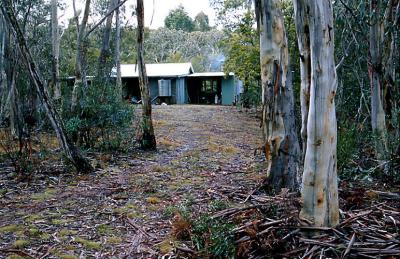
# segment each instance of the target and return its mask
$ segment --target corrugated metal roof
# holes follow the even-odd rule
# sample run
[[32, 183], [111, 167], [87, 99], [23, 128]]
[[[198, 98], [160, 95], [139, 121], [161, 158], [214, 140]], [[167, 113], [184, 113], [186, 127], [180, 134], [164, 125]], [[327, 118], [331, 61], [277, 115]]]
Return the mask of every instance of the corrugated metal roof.
[[[189, 75], [189, 77], [224, 77], [227, 75], [223, 72], [203, 72], [201, 73], [194, 73]], [[231, 72], [230, 71], [229, 76], [234, 76], [234, 74], [235, 73]]]
[[[194, 71], [191, 63], [160, 63], [156, 64], [146, 64], [146, 71], [148, 77], [173, 77], [186, 76], [190, 74], [194, 73]], [[129, 77], [133, 78], [138, 77], [138, 68], [136, 64], [121, 64], [121, 74], [122, 78], [129, 78]], [[116, 73], [116, 68], [113, 69], [113, 75], [117, 74]]]

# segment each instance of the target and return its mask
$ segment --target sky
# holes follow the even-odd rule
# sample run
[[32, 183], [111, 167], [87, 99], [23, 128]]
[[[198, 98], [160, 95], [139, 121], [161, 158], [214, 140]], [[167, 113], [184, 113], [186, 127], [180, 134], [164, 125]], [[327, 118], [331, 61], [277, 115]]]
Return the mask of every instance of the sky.
[[[183, 5], [184, 9], [188, 12], [189, 16], [193, 18], [201, 11], [208, 15], [211, 27], [215, 24], [215, 13], [213, 9], [209, 6], [209, 0], [144, 0], [145, 16], [145, 26], [154, 29], [164, 26], [164, 18], [168, 15], [169, 11], [174, 9], [178, 7], [179, 5]], [[73, 17], [72, 0], [65, 0], [66, 8], [67, 8], [65, 14], [63, 17], [65, 21]], [[128, 8], [128, 10], [132, 10], [133, 6], [136, 6], [136, 0], [128, 0], [126, 4], [125, 4]], [[84, 0], [77, 0], [77, 9], [83, 8]], [[150, 23], [153, 15], [152, 23]]]

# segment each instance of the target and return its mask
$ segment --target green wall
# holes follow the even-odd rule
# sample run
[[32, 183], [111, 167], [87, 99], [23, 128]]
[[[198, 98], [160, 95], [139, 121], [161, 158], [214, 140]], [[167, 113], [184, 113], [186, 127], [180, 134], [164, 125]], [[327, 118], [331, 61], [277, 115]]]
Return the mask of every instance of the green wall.
[[233, 101], [234, 103], [235, 85], [235, 81], [233, 76], [229, 76], [227, 77], [222, 79], [222, 105], [232, 105]]

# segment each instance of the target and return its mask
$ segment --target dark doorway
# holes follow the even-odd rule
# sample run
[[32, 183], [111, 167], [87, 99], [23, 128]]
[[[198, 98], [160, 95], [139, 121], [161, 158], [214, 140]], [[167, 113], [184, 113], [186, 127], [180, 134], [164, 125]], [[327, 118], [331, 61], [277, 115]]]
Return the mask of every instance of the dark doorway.
[[205, 77], [193, 77], [188, 79], [188, 84], [187, 86], [189, 98], [189, 102], [192, 104], [215, 104], [215, 97], [217, 94], [218, 100], [220, 104], [222, 95], [221, 92], [222, 87], [221, 86], [221, 78]]
[[138, 78], [122, 78], [122, 82], [124, 94], [124, 99], [126, 99], [132, 101], [132, 97], [133, 98], [138, 101], [141, 100], [141, 95], [140, 91], [139, 82]]

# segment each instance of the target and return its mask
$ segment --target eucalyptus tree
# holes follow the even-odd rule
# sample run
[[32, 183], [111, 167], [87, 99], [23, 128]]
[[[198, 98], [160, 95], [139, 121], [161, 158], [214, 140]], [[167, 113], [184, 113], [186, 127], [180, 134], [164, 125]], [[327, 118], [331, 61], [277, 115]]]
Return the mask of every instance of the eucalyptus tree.
[[295, 124], [294, 105], [294, 98], [289, 59], [287, 36], [285, 30], [284, 21], [279, 0], [256, 0], [255, 4], [258, 28], [260, 33], [260, 55], [262, 86], [262, 129], [265, 155], [268, 165], [266, 186], [265, 187], [273, 191], [278, 192], [283, 188], [294, 190], [298, 190], [299, 166], [299, 159], [300, 151]]
[[[117, 73], [116, 78], [116, 85], [118, 93], [117, 97], [118, 96], [121, 97], [122, 95], [122, 85], [121, 64], [121, 50], [120, 52], [121, 44], [121, 25], [120, 8], [117, 8], [115, 12], [115, 18], [116, 16], [115, 25], [115, 32], [116, 30], [115, 37], [115, 53], [116, 73]], [[117, 4], [119, 4], [121, 0], [117, 0]]]
[[37, 66], [28, 47], [26, 40], [15, 15], [12, 0], [2, 0], [0, 8], [2, 13], [6, 19], [8, 26], [12, 31], [18, 46], [18, 50], [28, 73], [32, 83], [34, 86], [36, 94], [39, 98], [50, 121], [56, 133], [60, 145], [63, 149], [66, 156], [76, 168], [80, 172], [87, 173], [93, 170], [93, 169], [88, 160], [84, 158], [65, 133], [65, 128], [62, 121], [49, 96], [46, 82], [39, 71]]
[[114, 12], [112, 11], [115, 7], [117, 4], [117, 0], [110, 0], [109, 3], [108, 12], [112, 13], [107, 17], [105, 26], [103, 30], [103, 35], [101, 48], [99, 57], [98, 62], [98, 68], [97, 75], [99, 79], [103, 81], [107, 81], [107, 77], [108, 78], [111, 71], [111, 66], [109, 65], [111, 56], [110, 45], [111, 34], [113, 17]]
[[143, 0], [137, 0], [136, 14], [137, 16], [137, 51], [139, 79], [139, 83], [141, 95], [142, 103], [142, 134], [140, 142], [143, 149], [148, 150], [156, 150], [156, 139], [155, 137], [152, 119], [152, 111], [148, 77], [147, 76], [145, 63], [144, 56], [144, 9]]
[[58, 0], [51, 0], [51, 28], [52, 50], [52, 81], [51, 81], [53, 88], [53, 97], [55, 101], [59, 100], [61, 98], [60, 77], [60, 66], [59, 62], [60, 54], [60, 37], [59, 33], [58, 14]]
[[87, 89], [86, 59], [86, 48], [87, 50], [86, 41], [86, 30], [88, 22], [90, 12], [90, 8], [91, 0], [86, 0], [83, 15], [81, 22], [79, 20], [79, 14], [76, 8], [76, 0], [72, 1], [74, 13], [74, 18], [76, 26], [77, 34], [76, 46], [75, 69], [75, 80], [72, 93], [71, 107], [71, 111], [76, 111], [78, 104], [79, 99], [83, 96], [83, 91]]
[[335, 107], [335, 97], [337, 86], [337, 81], [334, 57], [334, 25], [332, 5], [330, 0], [313, 1], [309, 0], [294, 0], [295, 18], [301, 57], [300, 57], [302, 76], [302, 87], [310, 89], [304, 94], [303, 106], [302, 111], [307, 111], [306, 121], [307, 137], [301, 192], [303, 205], [300, 215], [305, 221], [314, 226], [334, 226], [338, 224], [339, 220], [337, 171], [336, 149], [337, 139], [337, 127]]
[[195, 26], [194, 22], [182, 5], [180, 5], [175, 9], [171, 10], [164, 20], [165, 27], [170, 29], [181, 30], [188, 32], [190, 32], [194, 30]]

